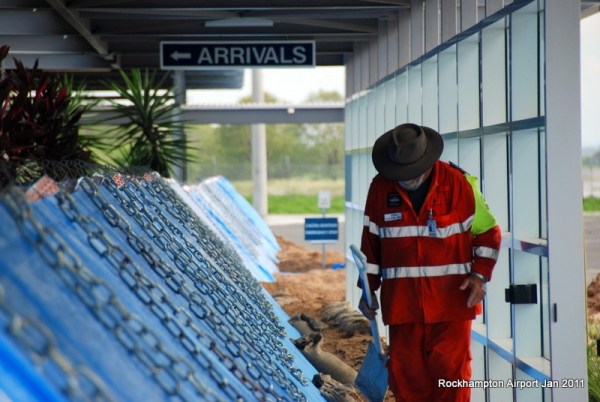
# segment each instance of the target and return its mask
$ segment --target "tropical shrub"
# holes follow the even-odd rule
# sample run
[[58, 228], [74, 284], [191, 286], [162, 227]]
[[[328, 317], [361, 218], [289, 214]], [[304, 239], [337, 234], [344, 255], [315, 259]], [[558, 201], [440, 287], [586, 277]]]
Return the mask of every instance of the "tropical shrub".
[[[44, 161], [82, 160], [87, 161], [91, 159], [91, 153], [81, 145], [79, 134], [79, 121], [86, 108], [71, 104], [70, 89], [67, 83], [60, 77], [41, 70], [36, 61], [31, 69], [25, 67], [20, 60], [15, 59], [15, 69], [7, 70], [0, 79], [0, 159], [6, 182], [10, 176], [17, 179], [22, 178], [26, 171], [30, 173]], [[9, 46], [0, 46], [0, 63], [7, 58], [9, 51]]]

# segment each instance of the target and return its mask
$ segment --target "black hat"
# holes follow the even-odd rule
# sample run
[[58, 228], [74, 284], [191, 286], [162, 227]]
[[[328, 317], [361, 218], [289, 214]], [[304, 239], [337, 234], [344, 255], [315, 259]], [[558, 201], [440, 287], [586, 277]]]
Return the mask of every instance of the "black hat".
[[372, 150], [372, 158], [374, 166], [379, 173], [389, 179], [402, 181], [412, 179], [419, 176], [432, 166], [440, 158], [444, 145], [443, 140], [439, 133], [428, 127], [407, 123], [398, 126], [380, 136], [376, 141]]

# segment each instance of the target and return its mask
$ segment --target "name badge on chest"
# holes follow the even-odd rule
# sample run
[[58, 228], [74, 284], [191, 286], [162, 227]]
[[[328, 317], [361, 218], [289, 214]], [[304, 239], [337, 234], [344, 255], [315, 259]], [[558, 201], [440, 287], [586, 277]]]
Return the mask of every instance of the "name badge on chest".
[[403, 216], [401, 212], [395, 212], [397, 213], [392, 213], [384, 214], [384, 221], [388, 222], [402, 220], [402, 216]]
[[433, 213], [430, 209], [427, 224], [428, 231], [429, 237], [437, 237], [437, 226], [436, 222], [433, 218]]

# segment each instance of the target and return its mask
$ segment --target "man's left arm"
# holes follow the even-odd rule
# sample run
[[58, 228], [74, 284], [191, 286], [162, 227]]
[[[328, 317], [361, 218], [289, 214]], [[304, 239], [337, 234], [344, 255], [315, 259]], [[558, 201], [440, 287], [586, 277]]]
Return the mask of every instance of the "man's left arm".
[[492, 276], [492, 272], [497, 260], [501, 244], [501, 230], [496, 220], [482, 194], [477, 183], [477, 179], [473, 176], [465, 175], [473, 190], [475, 202], [475, 210], [473, 223], [471, 229], [471, 233], [473, 237], [473, 255], [472, 268], [471, 272], [476, 276], [481, 276], [486, 282], [490, 280]]

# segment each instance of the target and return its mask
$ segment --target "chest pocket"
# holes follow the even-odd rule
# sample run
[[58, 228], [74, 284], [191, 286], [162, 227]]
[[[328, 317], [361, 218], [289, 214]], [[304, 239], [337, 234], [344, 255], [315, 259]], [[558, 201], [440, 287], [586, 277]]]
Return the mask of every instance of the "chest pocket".
[[435, 219], [451, 214], [453, 210], [453, 200], [452, 193], [448, 185], [444, 185], [439, 187], [434, 199], [432, 200], [431, 207], [433, 211], [433, 215]]

